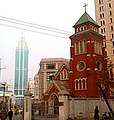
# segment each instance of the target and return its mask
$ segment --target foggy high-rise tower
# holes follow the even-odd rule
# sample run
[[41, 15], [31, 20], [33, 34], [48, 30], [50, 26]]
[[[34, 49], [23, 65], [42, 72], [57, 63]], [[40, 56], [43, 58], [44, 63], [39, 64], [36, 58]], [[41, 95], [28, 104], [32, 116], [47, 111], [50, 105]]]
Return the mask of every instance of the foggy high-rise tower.
[[29, 54], [28, 48], [26, 44], [24, 36], [22, 35], [21, 39], [18, 43], [18, 46], [16, 47], [15, 58], [15, 73], [14, 88], [14, 94], [16, 95], [20, 95], [20, 96], [24, 94], [27, 84], [28, 78], [28, 52]]

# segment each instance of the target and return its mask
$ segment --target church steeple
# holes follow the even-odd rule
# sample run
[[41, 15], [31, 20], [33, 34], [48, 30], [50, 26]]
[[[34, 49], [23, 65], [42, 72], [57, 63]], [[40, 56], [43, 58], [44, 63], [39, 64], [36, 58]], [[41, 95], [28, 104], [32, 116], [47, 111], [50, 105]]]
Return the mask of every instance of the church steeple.
[[86, 11], [84, 13], [75, 24], [74, 26], [75, 32], [72, 36], [70, 36], [71, 41], [70, 54], [70, 76], [70, 84], [72, 93], [70, 93], [74, 96], [78, 96], [95, 97], [99, 97], [99, 91], [97, 85], [98, 78], [101, 76], [104, 76], [105, 74], [106, 67], [102, 65], [106, 64], [106, 62], [103, 58], [103, 57], [105, 54], [105, 50], [103, 46], [103, 44], [104, 36], [100, 35], [98, 30], [99, 26], [89, 15]]
[[78, 34], [80, 34], [81, 32], [81, 34], [85, 32], [91, 31], [98, 34], [99, 32], [99, 28], [100, 26], [91, 18], [89, 14], [85, 11], [84, 13], [74, 25], [75, 26], [73, 26], [75, 30], [75, 34], [73, 35]]
[[75, 24], [73, 27], [81, 25], [86, 23], [89, 22], [93, 24], [98, 26], [98, 24], [91, 18], [89, 14], [85, 11], [85, 12]]

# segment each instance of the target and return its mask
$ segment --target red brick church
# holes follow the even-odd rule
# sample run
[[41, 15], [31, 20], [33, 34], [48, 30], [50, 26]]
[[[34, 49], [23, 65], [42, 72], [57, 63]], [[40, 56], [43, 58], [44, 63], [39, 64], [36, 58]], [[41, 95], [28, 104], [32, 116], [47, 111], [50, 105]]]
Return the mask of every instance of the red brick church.
[[[69, 117], [77, 117], [81, 114], [80, 113], [84, 115], [85, 118], [90, 110], [92, 116], [92, 113], [95, 105], [105, 106], [103, 105], [106, 103], [102, 103], [103, 100], [102, 95], [98, 86], [99, 84], [103, 87], [107, 87], [108, 91], [107, 96], [109, 98], [111, 98], [109, 83], [109, 74], [107, 66], [107, 60], [105, 48], [105, 37], [100, 34], [99, 33], [99, 28], [100, 26], [90, 17], [86, 11], [85, 12], [75, 24], [73, 27], [75, 32], [74, 33], [74, 34], [69, 37], [71, 41], [70, 54], [70, 60], [69, 64], [62, 64], [60, 68], [53, 77], [50, 85], [44, 95], [45, 107], [45, 112], [54, 114], [58, 114], [60, 115], [62, 119], [60, 120], [65, 119]], [[74, 112], [71, 107], [74, 106], [78, 108], [74, 108]], [[65, 114], [64, 110], [68, 111]], [[107, 110], [107, 107], [103, 109]], [[81, 106], [77, 105], [82, 105], [82, 108]]]

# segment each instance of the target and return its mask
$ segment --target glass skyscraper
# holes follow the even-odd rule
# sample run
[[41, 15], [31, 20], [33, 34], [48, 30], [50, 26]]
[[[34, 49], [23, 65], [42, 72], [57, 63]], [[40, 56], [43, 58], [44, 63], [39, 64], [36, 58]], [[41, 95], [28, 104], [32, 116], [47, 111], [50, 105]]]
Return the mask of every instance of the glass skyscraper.
[[26, 90], [28, 79], [28, 52], [29, 54], [28, 48], [25, 41], [24, 37], [22, 36], [20, 41], [18, 42], [18, 46], [16, 47], [15, 58], [15, 73], [14, 88], [14, 94], [18, 96], [19, 94], [19, 96], [24, 95], [25, 90]]

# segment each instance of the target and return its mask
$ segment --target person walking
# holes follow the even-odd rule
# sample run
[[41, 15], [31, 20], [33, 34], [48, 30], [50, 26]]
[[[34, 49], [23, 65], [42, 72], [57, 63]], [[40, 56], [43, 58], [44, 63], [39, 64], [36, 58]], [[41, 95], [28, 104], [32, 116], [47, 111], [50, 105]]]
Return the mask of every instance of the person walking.
[[12, 120], [13, 112], [10, 108], [10, 111], [8, 112], [9, 120]]
[[98, 106], [95, 107], [94, 116], [94, 120], [99, 120], [99, 113]]
[[6, 120], [7, 116], [7, 111], [4, 106], [3, 109], [2, 108], [0, 116], [1, 120]]

